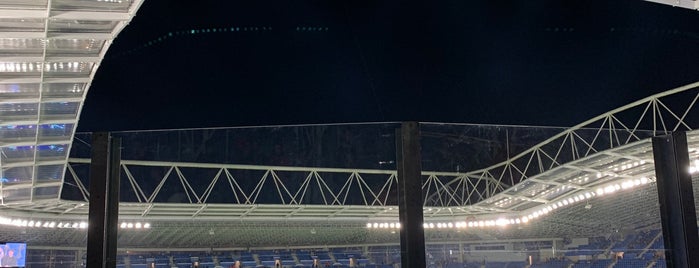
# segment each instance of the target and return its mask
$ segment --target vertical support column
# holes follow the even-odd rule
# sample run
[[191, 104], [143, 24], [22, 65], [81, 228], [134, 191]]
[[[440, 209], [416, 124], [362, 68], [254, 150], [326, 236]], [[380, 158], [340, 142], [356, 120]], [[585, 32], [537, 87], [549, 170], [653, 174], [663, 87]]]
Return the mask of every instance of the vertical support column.
[[90, 193], [88, 223], [87, 267], [98, 268], [116, 267], [117, 229], [119, 202], [119, 193], [121, 146], [121, 140], [117, 138], [111, 138], [109, 132], [97, 132], [92, 135], [91, 161], [89, 179], [89, 187]]
[[664, 243], [668, 267], [699, 267], [699, 238], [697, 229], [696, 216], [691, 177], [689, 170], [689, 162], [686, 132], [673, 132], [672, 134], [653, 138], [653, 153], [654, 157]]
[[423, 199], [421, 170], [420, 137], [419, 124], [416, 122], [404, 122], [396, 134], [397, 168], [399, 207], [399, 214], [401, 227], [400, 232], [401, 258], [401, 263], [403, 268], [426, 268], [425, 251], [424, 231], [423, 224]]

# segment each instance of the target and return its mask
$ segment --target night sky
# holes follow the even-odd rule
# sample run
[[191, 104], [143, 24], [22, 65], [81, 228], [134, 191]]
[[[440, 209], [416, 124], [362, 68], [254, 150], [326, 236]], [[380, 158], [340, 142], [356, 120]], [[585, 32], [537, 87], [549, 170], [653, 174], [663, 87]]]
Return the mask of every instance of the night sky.
[[699, 12], [637, 0], [597, 1], [370, 1], [354, 0], [236, 1], [206, 0], [190, 1], [146, 0], [131, 23], [115, 40], [96, 74], [81, 115], [78, 131], [156, 129], [416, 120], [420, 121], [555, 126], [571, 126], [612, 109], [653, 94], [699, 80]]

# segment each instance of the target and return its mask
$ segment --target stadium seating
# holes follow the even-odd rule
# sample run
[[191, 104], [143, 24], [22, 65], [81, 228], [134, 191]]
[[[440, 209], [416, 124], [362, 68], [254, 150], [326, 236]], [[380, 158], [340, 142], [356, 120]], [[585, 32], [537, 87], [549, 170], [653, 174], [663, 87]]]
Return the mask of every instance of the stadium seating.
[[[284, 249], [272, 250], [248, 250], [229, 252], [161, 252], [120, 254], [117, 259], [117, 268], [145, 268], [154, 263], [156, 268], [191, 268], [194, 261], [199, 261], [199, 268], [230, 267], [240, 260], [242, 267], [273, 267], [278, 259], [284, 268], [311, 267], [316, 258], [323, 267], [327, 266], [335, 268], [350, 266], [350, 258], [354, 258], [360, 268], [391, 268], [400, 263], [400, 249], [398, 245], [391, 246], [372, 246], [364, 248], [297, 249], [293, 250]], [[426, 245], [427, 267], [440, 268], [558, 268], [562, 267], [587, 268], [627, 268], [666, 267], [666, 261], [662, 257], [663, 241], [659, 230], [634, 232], [614, 243], [602, 237], [588, 238], [589, 243], [570, 248], [563, 256], [558, 255], [548, 261], [535, 263], [529, 266], [523, 261], [513, 262], [499, 261], [496, 256], [488, 258], [482, 262], [461, 263], [457, 261], [459, 257], [459, 244]], [[33, 250], [32, 254], [28, 254], [27, 260], [35, 264], [52, 262], [60, 267], [64, 265], [75, 267], [76, 259], [75, 254], [58, 254], [49, 251]], [[541, 248], [537, 241], [529, 244], [520, 244], [518, 250], [537, 251]], [[611, 251], [624, 252], [616, 260]], [[549, 244], [542, 247], [546, 249], [553, 245]]]
[[568, 256], [595, 256], [601, 254], [603, 254], [605, 249], [610, 245], [610, 242], [603, 238], [596, 237], [598, 238], [591, 238], [589, 244], [585, 245], [581, 245], [577, 247], [569, 248], [565, 255]]
[[648, 264], [648, 260], [636, 258], [635, 254], [634, 256], [626, 256], [622, 259], [618, 260], [614, 267], [619, 267], [624, 268], [629, 267], [627, 268], [642, 267], [646, 267]]
[[534, 264], [530, 267], [533, 268], [554, 268], [567, 267], [572, 263], [567, 259], [555, 259], [547, 262]]

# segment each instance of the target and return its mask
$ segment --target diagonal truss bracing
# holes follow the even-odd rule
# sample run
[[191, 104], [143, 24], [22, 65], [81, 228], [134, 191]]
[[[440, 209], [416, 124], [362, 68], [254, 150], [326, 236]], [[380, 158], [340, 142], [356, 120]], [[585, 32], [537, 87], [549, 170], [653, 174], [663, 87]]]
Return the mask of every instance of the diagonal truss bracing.
[[[648, 174], [653, 160], [649, 156], [649, 137], [679, 130], [693, 131], [696, 120], [695, 104], [699, 98], [698, 82], [640, 100], [596, 117], [564, 131], [505, 161], [487, 168], [464, 173], [456, 172], [423, 172], [424, 206], [429, 207], [467, 207], [475, 211], [507, 212], [525, 210], [537, 204], [545, 204], [572, 193], [587, 190], [618, 178], [630, 178]], [[295, 205], [328, 205], [393, 206], [397, 204], [396, 171], [390, 170], [326, 168], [281, 166], [269, 166], [124, 160], [121, 166], [129, 184], [125, 189], [133, 193], [123, 201], [142, 203], [168, 202], [198, 204], [217, 203], [247, 205], [270, 204]], [[86, 189], [71, 164], [68, 170], [86, 201]], [[87, 163], [88, 159], [69, 159], [72, 164]], [[630, 174], [631, 167], [640, 171]], [[157, 175], [147, 170], [158, 169]]]
[[[653, 136], [667, 134], [674, 130], [691, 131], [696, 129], [698, 111], [695, 107], [699, 97], [698, 82], [670, 90], [645, 98], [613, 110], [581, 123], [558, 134], [505, 161], [486, 168], [468, 172], [446, 183], [435, 192], [427, 195], [426, 203], [439, 205], [454, 206], [476, 204], [510, 188], [510, 185], [515, 185], [561, 166], [599, 154], [603, 154], [608, 150], [618, 148], [639, 142]], [[467, 185], [475, 180], [477, 184], [484, 178], [497, 183], [483, 187], [474, 187], [481, 192], [475, 194], [471, 194], [461, 199], [453, 199], [460, 185]], [[587, 168], [588, 173], [599, 173], [603, 171]]]
[[[123, 160], [121, 166], [122, 171], [126, 176], [127, 189], [132, 199], [126, 201], [140, 203], [153, 203], [163, 199], [165, 194], [164, 187], [169, 184], [178, 188], [176, 192], [184, 195], [185, 203], [196, 204], [208, 203], [212, 195], [225, 195], [231, 197], [227, 203], [246, 205], [265, 204], [318, 205], [338, 205], [389, 206], [396, 205], [397, 183], [396, 172], [391, 170], [316, 168], [273, 166], [255, 166], [205, 163], [189, 163]], [[437, 192], [447, 182], [463, 176], [463, 174], [444, 172], [424, 172], [425, 178], [423, 188], [426, 194]], [[480, 178], [458, 186], [465, 190], [457, 196], [450, 196], [443, 202], [455, 202], [476, 195], [483, 195], [476, 189], [482, 182], [496, 188], [497, 181]], [[70, 159], [68, 171], [76, 181], [84, 200], [88, 199], [87, 192], [83, 180], [76, 171], [82, 164], [89, 163], [89, 159]], [[152, 170], [165, 170], [164, 175], [152, 177]], [[187, 175], [187, 170], [208, 170], [213, 172], [196, 172], [191, 176]], [[155, 180], [154, 188], [143, 186], [144, 182]], [[141, 168], [141, 173], [133, 172], [135, 168]], [[204, 177], [203, 173], [212, 175]], [[259, 171], [249, 173], [243, 171]]]

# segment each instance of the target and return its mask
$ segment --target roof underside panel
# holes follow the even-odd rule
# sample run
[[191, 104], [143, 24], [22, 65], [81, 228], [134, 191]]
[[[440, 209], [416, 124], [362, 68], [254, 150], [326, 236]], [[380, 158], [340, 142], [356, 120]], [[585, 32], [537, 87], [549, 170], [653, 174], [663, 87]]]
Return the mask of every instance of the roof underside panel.
[[28, 202], [59, 198], [66, 164], [77, 121], [90, 83], [111, 42], [132, 18], [140, 5], [142, 0], [51, 0], [35, 1], [1, 0], [0, 5], [0, 203], [4, 204]]
[[691, 9], [695, 10], [699, 10], [699, 5], [698, 1], [694, 0], [645, 0], [648, 1], [672, 6], [675, 7], [679, 7]]

